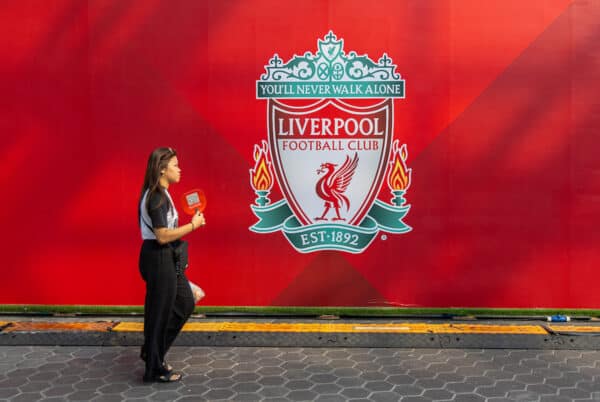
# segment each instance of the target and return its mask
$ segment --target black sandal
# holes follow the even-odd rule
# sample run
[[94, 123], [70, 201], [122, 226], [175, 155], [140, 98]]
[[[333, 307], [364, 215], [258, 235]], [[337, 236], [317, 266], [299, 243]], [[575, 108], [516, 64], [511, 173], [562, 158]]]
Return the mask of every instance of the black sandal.
[[166, 383], [177, 382], [181, 380], [182, 378], [182, 374], [178, 373], [170, 372], [169, 373], [152, 377], [148, 377], [144, 376], [143, 378], [143, 382], [148, 383]]
[[[173, 367], [169, 364], [168, 363], [163, 361], [163, 367], [167, 372], [169, 374], [173, 371]], [[140, 354], [140, 358], [145, 362], [147, 356], [143, 346], [141, 348]]]

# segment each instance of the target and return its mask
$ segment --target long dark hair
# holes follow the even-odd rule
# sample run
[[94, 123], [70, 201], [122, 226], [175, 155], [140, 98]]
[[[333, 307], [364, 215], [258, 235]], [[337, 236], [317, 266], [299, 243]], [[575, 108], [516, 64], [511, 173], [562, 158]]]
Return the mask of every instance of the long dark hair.
[[138, 213], [141, 213], [142, 204], [141, 205], [145, 192], [148, 191], [145, 204], [143, 207], [147, 209], [151, 198], [155, 193], [159, 193], [161, 197], [158, 206], [159, 208], [166, 199], [165, 189], [160, 185], [161, 171], [167, 168], [168, 163], [170, 159], [177, 155], [176, 151], [172, 148], [168, 147], [160, 147], [153, 150], [148, 159], [144, 180], [138, 204]]

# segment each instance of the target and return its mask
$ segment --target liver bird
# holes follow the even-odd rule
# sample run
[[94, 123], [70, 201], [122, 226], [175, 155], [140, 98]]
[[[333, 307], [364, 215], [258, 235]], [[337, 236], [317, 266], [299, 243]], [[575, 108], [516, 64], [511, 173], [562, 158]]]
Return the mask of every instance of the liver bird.
[[341, 217], [339, 209], [343, 204], [348, 210], [350, 205], [349, 199], [344, 194], [352, 178], [358, 163], [358, 157], [357, 152], [351, 160], [347, 154], [346, 159], [340, 168], [336, 170], [337, 165], [329, 162], [322, 163], [316, 174], [326, 173], [320, 178], [316, 184], [316, 192], [319, 197], [325, 201], [323, 214], [315, 220], [327, 220], [326, 216], [331, 208], [335, 208], [336, 216], [331, 220], [346, 220]]

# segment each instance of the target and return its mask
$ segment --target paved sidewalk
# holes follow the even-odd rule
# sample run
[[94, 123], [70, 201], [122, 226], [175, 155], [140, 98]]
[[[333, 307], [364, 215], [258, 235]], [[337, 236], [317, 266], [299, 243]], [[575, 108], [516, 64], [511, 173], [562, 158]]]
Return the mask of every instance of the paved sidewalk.
[[552, 324], [540, 321], [494, 320], [490, 321], [367, 319], [322, 320], [307, 318], [192, 318], [166, 359], [185, 375], [182, 382], [174, 384], [142, 384], [143, 365], [138, 356], [142, 325], [141, 317], [0, 316], [0, 355], [0, 400], [21, 401], [90, 401], [172, 401], [232, 400], [327, 401], [361, 400], [380, 401], [600, 401], [600, 324], [592, 321]]
[[181, 383], [148, 385], [141, 382], [143, 363], [138, 357], [139, 347], [94, 347], [4, 346], [0, 349], [0, 400], [19, 401], [122, 401], [215, 401], [219, 400], [238, 401], [347, 401], [473, 401], [600, 401], [600, 351], [551, 350], [455, 349], [337, 348], [174, 347], [168, 355], [168, 361], [185, 375]]

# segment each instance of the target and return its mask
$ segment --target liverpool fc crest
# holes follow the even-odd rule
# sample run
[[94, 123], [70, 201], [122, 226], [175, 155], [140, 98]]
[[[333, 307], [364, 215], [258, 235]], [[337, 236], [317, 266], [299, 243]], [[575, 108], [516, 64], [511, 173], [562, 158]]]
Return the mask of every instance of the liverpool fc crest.
[[[404, 195], [410, 184], [411, 170], [406, 167], [407, 146], [394, 137], [393, 100], [404, 98], [404, 83], [391, 60], [385, 53], [377, 62], [355, 52], [345, 53], [342, 40], [331, 32], [318, 43], [318, 52], [294, 57], [285, 64], [275, 53], [257, 84], [257, 99], [267, 99], [267, 140], [254, 147], [254, 168], [250, 170], [251, 185], [258, 197], [251, 207], [259, 221], [249, 229], [257, 233], [282, 232], [297, 251], [337, 250], [359, 253], [366, 249], [380, 231], [391, 233], [406, 233], [412, 229], [402, 221], [410, 207], [405, 202]], [[390, 204], [376, 198], [383, 184], [389, 186], [393, 196]], [[268, 196], [275, 180], [285, 198], [272, 203]]]

